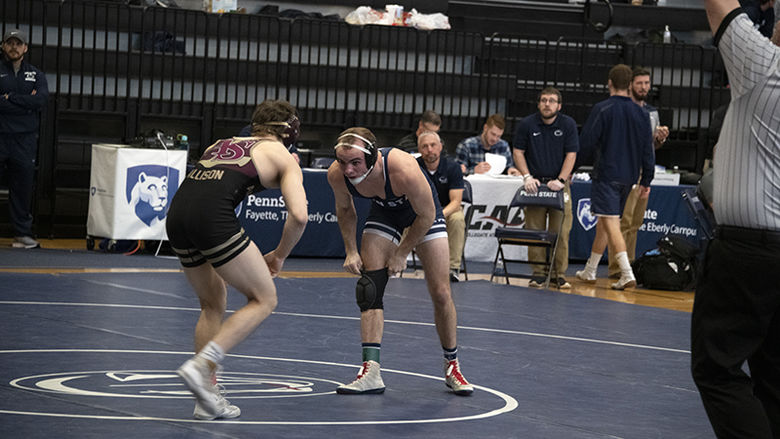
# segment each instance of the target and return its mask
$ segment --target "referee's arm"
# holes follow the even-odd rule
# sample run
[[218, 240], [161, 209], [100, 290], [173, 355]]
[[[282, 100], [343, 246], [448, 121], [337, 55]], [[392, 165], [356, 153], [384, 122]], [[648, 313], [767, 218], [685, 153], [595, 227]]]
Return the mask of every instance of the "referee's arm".
[[738, 0], [705, 0], [704, 2], [710, 27], [713, 34], [716, 34], [721, 23], [726, 16], [732, 11], [740, 7]]

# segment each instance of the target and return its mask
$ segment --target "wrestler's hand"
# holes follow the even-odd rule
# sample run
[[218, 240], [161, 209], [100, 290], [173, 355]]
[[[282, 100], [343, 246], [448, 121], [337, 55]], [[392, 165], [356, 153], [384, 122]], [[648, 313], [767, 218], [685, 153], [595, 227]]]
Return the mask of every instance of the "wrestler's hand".
[[388, 276], [393, 276], [397, 275], [406, 269], [407, 263], [407, 254], [399, 254], [396, 251], [389, 259], [387, 263]]
[[281, 271], [284, 262], [284, 258], [280, 258], [276, 255], [275, 250], [268, 253], [263, 256], [270, 272], [272, 278], [276, 278]]
[[360, 275], [363, 267], [362, 260], [358, 252], [348, 253], [343, 264], [344, 270], [352, 274]]

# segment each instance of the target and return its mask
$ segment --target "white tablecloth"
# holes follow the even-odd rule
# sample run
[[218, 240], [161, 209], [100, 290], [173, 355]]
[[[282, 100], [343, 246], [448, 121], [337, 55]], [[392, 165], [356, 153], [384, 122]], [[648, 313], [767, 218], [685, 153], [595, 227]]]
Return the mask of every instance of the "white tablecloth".
[[[504, 176], [471, 175], [466, 177], [472, 186], [474, 204], [466, 206], [467, 235], [465, 249], [465, 256], [468, 261], [493, 261], [498, 247], [494, 234], [497, 227], [504, 226], [511, 226], [522, 227], [524, 223], [524, 217], [522, 209], [508, 207], [517, 189], [522, 186], [522, 177]], [[504, 249], [506, 258], [517, 259], [525, 259], [527, 255], [527, 248], [519, 246], [509, 246]]]

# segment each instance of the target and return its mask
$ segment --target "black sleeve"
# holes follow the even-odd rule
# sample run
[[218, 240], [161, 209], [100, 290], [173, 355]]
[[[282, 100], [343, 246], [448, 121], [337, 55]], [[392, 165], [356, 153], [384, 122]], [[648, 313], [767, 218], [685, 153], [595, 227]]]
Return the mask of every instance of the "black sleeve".
[[713, 41], [713, 44], [717, 47], [723, 34], [732, 20], [738, 15], [744, 11], [739, 7], [730, 12], [722, 21], [718, 28]]

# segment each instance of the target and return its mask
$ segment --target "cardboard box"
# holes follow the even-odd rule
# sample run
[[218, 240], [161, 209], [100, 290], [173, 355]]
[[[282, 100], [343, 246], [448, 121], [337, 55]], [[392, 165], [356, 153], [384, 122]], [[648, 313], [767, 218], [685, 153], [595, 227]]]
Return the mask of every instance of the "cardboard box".
[[680, 179], [680, 174], [676, 173], [656, 172], [654, 175], [654, 179], [652, 180], [651, 185], [666, 186], [675, 186], [679, 185]]

